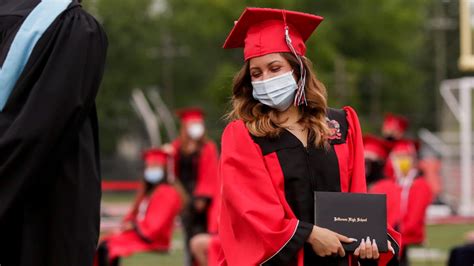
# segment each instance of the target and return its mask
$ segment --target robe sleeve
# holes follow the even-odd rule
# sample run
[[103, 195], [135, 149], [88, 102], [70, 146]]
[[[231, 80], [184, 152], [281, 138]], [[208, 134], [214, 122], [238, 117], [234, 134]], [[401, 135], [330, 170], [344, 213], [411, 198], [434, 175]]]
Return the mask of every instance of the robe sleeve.
[[[365, 172], [364, 152], [363, 145], [362, 135], [359, 121], [355, 110], [349, 107], [342, 108], [346, 111], [346, 115], [349, 126], [347, 140], [349, 148], [349, 173], [350, 177], [349, 192], [362, 193], [366, 193], [367, 189], [366, 185]], [[397, 259], [399, 253], [400, 241], [401, 238], [399, 233], [394, 230], [391, 226], [387, 224], [388, 239], [395, 250], [396, 254], [389, 252], [381, 253], [378, 265], [386, 265], [389, 263], [394, 263]]]
[[217, 178], [217, 172], [218, 158], [216, 145], [212, 142], [208, 141], [204, 146], [200, 154], [198, 170], [197, 181], [196, 186], [194, 190], [194, 196], [197, 197], [210, 198], [210, 199], [214, 198], [216, 192]]
[[159, 186], [151, 197], [144, 219], [136, 222], [135, 229], [142, 239], [150, 243], [155, 241], [158, 239], [165, 239], [171, 235], [175, 218], [179, 213], [181, 206], [181, 200], [177, 191], [172, 187], [166, 184], [164, 184]]
[[[13, 120], [0, 137], [0, 220], [6, 211], [20, 196], [26, 188], [34, 186], [34, 182], [41, 182], [49, 177], [39, 175], [38, 171], [46, 165], [53, 165], [68, 143], [81, 127], [84, 122], [95, 108], [95, 99], [103, 73], [105, 60], [107, 43], [106, 36], [100, 25], [89, 15], [77, 7], [64, 12], [53, 24], [38, 43], [30, 58], [29, 62], [17, 83], [4, 110], [4, 115], [15, 114]], [[42, 71], [35, 71], [35, 76], [30, 76], [31, 67], [40, 68]], [[21, 90], [22, 96], [17, 88], [28, 87], [26, 94], [25, 89]], [[21, 105], [21, 110], [13, 110], [17, 105]], [[37, 62], [31, 62], [34, 58], [39, 58]], [[24, 100], [23, 105], [17, 103]]]
[[350, 107], [344, 107], [345, 112], [349, 127], [347, 140], [349, 149], [349, 174], [350, 178], [349, 189], [350, 192], [363, 193], [367, 191], [365, 172], [364, 149], [363, 145], [362, 134], [358, 117], [354, 109]]
[[227, 126], [222, 137], [222, 147], [220, 173], [222, 180], [222, 199], [219, 234], [227, 265], [260, 265], [269, 260], [283, 248], [292, 238], [295, 233], [299, 223], [297, 219], [288, 217], [278, 196], [265, 165], [263, 156], [258, 146], [254, 143], [242, 121], [234, 121]]

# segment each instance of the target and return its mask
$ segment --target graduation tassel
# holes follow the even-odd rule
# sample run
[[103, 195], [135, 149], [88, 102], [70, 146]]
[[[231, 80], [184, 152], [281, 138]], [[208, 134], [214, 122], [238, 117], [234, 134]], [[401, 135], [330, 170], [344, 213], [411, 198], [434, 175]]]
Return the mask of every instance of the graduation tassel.
[[297, 106], [304, 104], [307, 105], [306, 97], [305, 95], [306, 73], [303, 62], [301, 58], [296, 52], [292, 44], [292, 42], [291, 38], [289, 34], [289, 28], [286, 22], [286, 13], [283, 9], [282, 13], [285, 26], [285, 38], [286, 42], [292, 53], [297, 59], [299, 63], [300, 71], [300, 78], [298, 83], [297, 90], [294, 101], [294, 105]]

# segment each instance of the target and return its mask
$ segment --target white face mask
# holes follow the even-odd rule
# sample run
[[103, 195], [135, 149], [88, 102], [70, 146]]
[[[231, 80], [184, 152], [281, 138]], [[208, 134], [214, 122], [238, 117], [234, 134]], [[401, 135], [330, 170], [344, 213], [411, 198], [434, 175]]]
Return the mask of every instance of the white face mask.
[[148, 168], [145, 170], [144, 177], [146, 181], [152, 184], [155, 184], [161, 181], [164, 177], [164, 169], [160, 167], [154, 167], [152, 168]]
[[189, 125], [188, 124], [187, 132], [190, 138], [194, 140], [197, 140], [201, 138], [204, 134], [205, 129], [203, 124], [201, 123], [193, 123]]
[[289, 108], [292, 103], [293, 103], [297, 87], [297, 84], [293, 76], [293, 71], [268, 79], [261, 81], [252, 81], [253, 91], [253, 96], [255, 99], [268, 106], [280, 110], [278, 111], [283, 111]]

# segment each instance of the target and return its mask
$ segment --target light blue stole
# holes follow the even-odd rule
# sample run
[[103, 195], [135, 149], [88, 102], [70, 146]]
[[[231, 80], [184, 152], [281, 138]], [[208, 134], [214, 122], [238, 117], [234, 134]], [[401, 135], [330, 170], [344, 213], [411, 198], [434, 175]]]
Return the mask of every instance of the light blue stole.
[[0, 112], [4, 110], [5, 105], [23, 70], [36, 44], [43, 34], [58, 16], [68, 7], [72, 0], [42, 0], [31, 12], [21, 26], [12, 43], [0, 72]]

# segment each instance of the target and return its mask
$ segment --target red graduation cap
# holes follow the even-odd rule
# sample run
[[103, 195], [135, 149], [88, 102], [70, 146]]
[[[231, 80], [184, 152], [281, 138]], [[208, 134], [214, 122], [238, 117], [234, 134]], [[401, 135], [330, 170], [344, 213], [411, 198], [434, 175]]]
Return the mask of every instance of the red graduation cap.
[[419, 143], [415, 141], [406, 139], [404, 139], [396, 142], [393, 146], [391, 152], [391, 154], [399, 154], [416, 155], [419, 148]]
[[158, 164], [165, 165], [167, 162], [168, 155], [162, 150], [160, 149], [154, 148], [146, 150], [143, 154], [143, 160], [144, 160], [146, 164]]
[[181, 121], [181, 122], [185, 123], [191, 121], [203, 121], [204, 119], [204, 113], [202, 109], [197, 107], [192, 107], [188, 108], [185, 108], [177, 110], [176, 112], [179, 117]]
[[385, 116], [383, 124], [382, 131], [395, 131], [404, 134], [408, 126], [408, 121], [405, 117], [397, 115], [391, 114], [390, 113]]
[[323, 19], [322, 17], [305, 13], [279, 9], [261, 8], [246, 8], [239, 19], [235, 24], [224, 43], [223, 48], [244, 48], [244, 59], [247, 60], [251, 58], [261, 56], [272, 53], [285, 52], [290, 52], [298, 59], [300, 67], [300, 76], [296, 95], [294, 101], [295, 105], [307, 104], [305, 93], [306, 72], [301, 57], [305, 55], [306, 49], [305, 42]]
[[306, 49], [305, 42], [323, 19], [322, 17], [305, 13], [278, 9], [262, 8], [246, 8], [234, 26], [224, 43], [223, 48], [244, 48], [244, 59], [247, 60], [251, 58], [277, 52], [293, 52], [287, 43], [285, 36], [286, 25], [288, 27], [288, 31], [292, 46], [297, 54], [301, 56], [305, 55]]
[[371, 135], [366, 135], [363, 137], [364, 149], [365, 152], [374, 154], [378, 157], [383, 160], [386, 160], [388, 156], [389, 152], [389, 147], [386, 141], [378, 137]]

